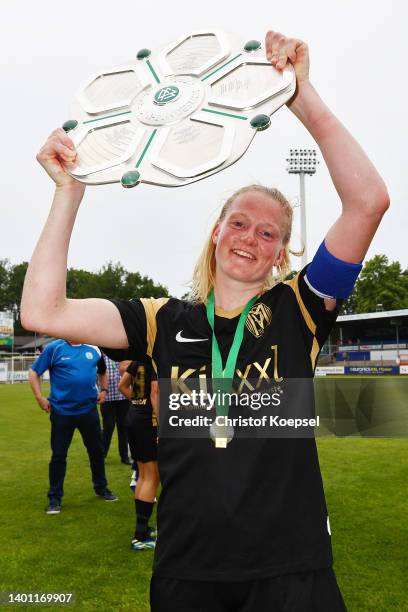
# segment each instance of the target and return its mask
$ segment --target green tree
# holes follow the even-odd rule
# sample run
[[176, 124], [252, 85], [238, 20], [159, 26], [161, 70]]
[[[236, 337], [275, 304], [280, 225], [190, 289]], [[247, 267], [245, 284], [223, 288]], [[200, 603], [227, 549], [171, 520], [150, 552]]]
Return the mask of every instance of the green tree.
[[97, 292], [94, 297], [109, 298], [121, 298], [123, 294], [123, 287], [126, 280], [127, 272], [123, 266], [119, 262], [115, 264], [109, 262], [101, 268], [98, 274], [97, 285]]
[[15, 334], [19, 335], [24, 333], [20, 320], [20, 304], [23, 285], [28, 265], [28, 262], [23, 262], [19, 264], [11, 265], [9, 269], [8, 279], [6, 291], [7, 301], [6, 309], [12, 311], [14, 315], [15, 327]]
[[4, 311], [7, 310], [8, 300], [7, 290], [8, 284], [10, 264], [7, 259], [2, 259], [0, 262], [0, 311]]
[[75, 299], [79, 299], [91, 297], [95, 297], [97, 281], [97, 275], [88, 271], [80, 269], [70, 268], [67, 272], [67, 297]]
[[[67, 272], [67, 297], [78, 299], [91, 297], [129, 299], [137, 297], [163, 297], [168, 296], [168, 289], [164, 286], [156, 283], [147, 276], [142, 276], [137, 272], [129, 272], [119, 263], [107, 262], [98, 272], [91, 272], [86, 270], [71, 268]], [[0, 311], [12, 311], [14, 315], [16, 335], [30, 334], [21, 327], [20, 316], [20, 303], [24, 280], [29, 262], [24, 262], [13, 265], [6, 259], [0, 259]]]
[[284, 281], [288, 281], [293, 279], [298, 273], [298, 271], [296, 270], [292, 270], [285, 276]]
[[130, 299], [136, 297], [163, 297], [168, 296], [168, 290], [165, 286], [155, 283], [152, 279], [147, 276], [142, 276], [137, 272], [129, 272], [118, 262], [116, 263], [108, 262], [97, 273], [72, 268], [68, 270], [67, 279], [67, 296], [73, 298], [84, 298], [89, 297], [126, 299]]
[[126, 276], [122, 291], [123, 291], [122, 295], [123, 299], [129, 299], [133, 297], [165, 297], [169, 295], [168, 290], [166, 287], [160, 284], [155, 284], [153, 280], [146, 276], [142, 276], [138, 273], [130, 272]]
[[408, 270], [403, 271], [399, 262], [395, 261], [390, 263], [386, 255], [376, 255], [365, 263], [364, 267], [358, 279], [352, 296], [347, 300], [343, 306], [342, 313], [357, 313], [374, 312], [378, 304], [382, 304], [384, 310], [391, 310], [408, 308]]

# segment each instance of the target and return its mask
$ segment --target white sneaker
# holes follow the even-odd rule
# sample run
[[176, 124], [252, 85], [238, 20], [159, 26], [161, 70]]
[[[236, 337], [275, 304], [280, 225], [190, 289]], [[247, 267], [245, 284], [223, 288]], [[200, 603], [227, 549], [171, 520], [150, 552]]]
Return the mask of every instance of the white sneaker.
[[130, 485], [129, 484], [131, 490], [134, 491], [137, 483], [136, 472], [137, 471], [133, 471], [132, 474], [131, 478]]

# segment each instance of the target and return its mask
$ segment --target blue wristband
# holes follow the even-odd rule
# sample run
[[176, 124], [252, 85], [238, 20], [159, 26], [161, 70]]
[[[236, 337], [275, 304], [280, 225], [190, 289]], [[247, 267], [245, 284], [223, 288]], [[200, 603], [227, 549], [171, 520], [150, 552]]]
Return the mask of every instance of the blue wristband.
[[305, 281], [313, 292], [321, 297], [332, 298], [348, 298], [351, 294], [357, 278], [362, 268], [362, 263], [353, 263], [342, 261], [331, 254], [327, 249], [323, 240], [307, 270], [305, 277]]

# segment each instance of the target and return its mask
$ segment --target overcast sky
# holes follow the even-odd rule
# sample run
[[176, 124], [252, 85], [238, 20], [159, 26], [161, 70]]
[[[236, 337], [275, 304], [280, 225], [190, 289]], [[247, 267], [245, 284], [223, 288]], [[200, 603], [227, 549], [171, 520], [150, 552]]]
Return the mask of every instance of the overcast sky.
[[[245, 41], [253, 38], [262, 40], [268, 28], [308, 41], [311, 58], [311, 79], [321, 96], [359, 141], [386, 181], [392, 202], [367, 256], [382, 253], [408, 267], [408, 193], [406, 43], [407, 4], [401, 0], [366, 0], [265, 2], [175, 1], [141, 2], [118, 0], [109, 3], [75, 0], [63, 4], [53, 1], [8, 3], [3, 0], [1, 4], [2, 35], [0, 40], [2, 128], [1, 135], [2, 167], [0, 257], [16, 263], [29, 259], [49, 209], [53, 190], [51, 182], [35, 160], [35, 155], [50, 131], [70, 117], [70, 105], [75, 92], [93, 73], [131, 60], [142, 46], [153, 49], [189, 31], [214, 27], [237, 33]], [[314, 147], [310, 135], [285, 106], [272, 117], [272, 127], [255, 138], [247, 153], [237, 164], [198, 183], [175, 190], [144, 185], [128, 191], [117, 185], [88, 187], [71, 243], [69, 266], [97, 271], [106, 261], [120, 261], [127, 269], [148, 275], [167, 286], [175, 296], [184, 294], [196, 259], [221, 203], [233, 189], [255, 181], [279, 187], [296, 205], [298, 194], [298, 177], [287, 175], [285, 159], [290, 147]], [[308, 249], [311, 256], [340, 212], [340, 203], [323, 161], [314, 177], [306, 178]], [[292, 247], [299, 247], [299, 230], [295, 225]]]

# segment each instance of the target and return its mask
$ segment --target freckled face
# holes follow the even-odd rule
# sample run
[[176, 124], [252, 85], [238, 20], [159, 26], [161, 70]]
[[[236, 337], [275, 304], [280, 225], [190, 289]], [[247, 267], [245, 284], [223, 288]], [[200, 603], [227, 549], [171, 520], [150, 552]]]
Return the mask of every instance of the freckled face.
[[282, 262], [284, 251], [283, 238], [285, 233], [286, 219], [281, 204], [266, 194], [255, 191], [251, 191], [238, 196], [231, 205], [225, 217], [217, 226], [213, 234], [213, 241], [216, 246], [215, 250], [217, 279], [221, 280], [224, 275], [230, 278], [244, 282], [263, 282], [272, 269], [273, 265], [278, 265]]

